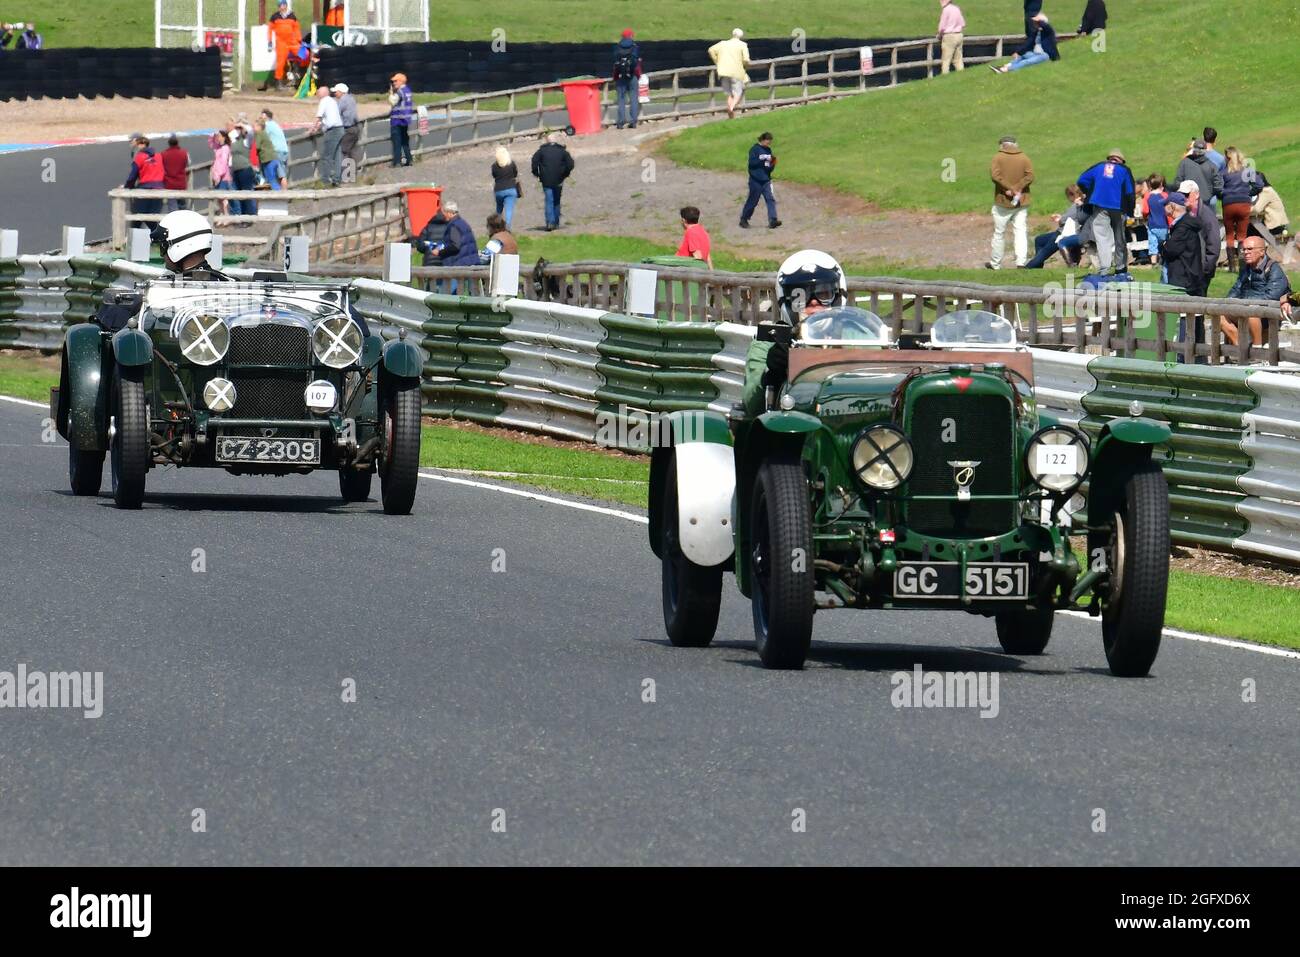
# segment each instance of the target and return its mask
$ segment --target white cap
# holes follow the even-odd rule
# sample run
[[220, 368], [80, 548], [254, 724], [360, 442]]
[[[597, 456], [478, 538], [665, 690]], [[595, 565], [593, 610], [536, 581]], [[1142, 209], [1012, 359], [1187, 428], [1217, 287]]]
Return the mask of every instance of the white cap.
[[1189, 179], [1183, 181], [1179, 184], [1178, 191], [1187, 194], [1193, 192], [1199, 193], [1199, 185], [1194, 181]]
[[343, 83], [336, 83], [331, 89], [332, 92], [345, 94], [349, 93], [349, 87]]
[[447, 212], [454, 213], [459, 213], [459, 205], [454, 201], [448, 201], [441, 204], [442, 209]]

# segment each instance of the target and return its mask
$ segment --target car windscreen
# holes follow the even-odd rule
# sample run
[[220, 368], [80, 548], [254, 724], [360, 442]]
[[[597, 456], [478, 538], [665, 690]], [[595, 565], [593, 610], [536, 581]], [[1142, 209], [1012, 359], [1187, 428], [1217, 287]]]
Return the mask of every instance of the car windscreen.
[[808, 344], [850, 343], [857, 346], [888, 345], [890, 341], [890, 328], [877, 314], [859, 308], [846, 306], [820, 310], [805, 317], [800, 324], [799, 341]]
[[980, 310], [961, 310], [938, 317], [934, 322], [931, 333], [932, 344], [937, 347], [971, 346], [976, 345], [986, 347], [1014, 347], [1017, 341], [1014, 327], [1008, 320], [994, 313]]
[[150, 283], [146, 290], [143, 311], [145, 328], [156, 325], [175, 329], [188, 315], [220, 315], [229, 325], [238, 320], [243, 324], [258, 319], [313, 323], [345, 312], [346, 292], [336, 288], [304, 288], [278, 284], [218, 282], [214, 283]]

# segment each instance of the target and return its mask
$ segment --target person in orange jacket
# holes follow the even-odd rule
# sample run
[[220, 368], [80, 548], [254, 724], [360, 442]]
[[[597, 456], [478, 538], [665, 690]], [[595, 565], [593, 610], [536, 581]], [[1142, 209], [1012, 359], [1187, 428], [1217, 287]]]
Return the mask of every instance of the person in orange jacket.
[[326, 13], [325, 18], [325, 25], [335, 27], [344, 27], [344, 5], [343, 0], [329, 0], [329, 8]]
[[275, 44], [276, 62], [274, 75], [278, 86], [282, 86], [284, 81], [287, 61], [290, 55], [296, 55], [302, 41], [302, 33], [301, 26], [296, 16], [289, 8], [288, 0], [279, 0], [277, 12], [268, 19], [268, 25]]

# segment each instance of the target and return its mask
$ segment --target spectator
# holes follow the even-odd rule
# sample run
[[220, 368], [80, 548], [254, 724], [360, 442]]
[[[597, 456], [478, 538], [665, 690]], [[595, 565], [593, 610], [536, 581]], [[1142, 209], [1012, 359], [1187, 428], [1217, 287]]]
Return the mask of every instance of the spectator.
[[343, 133], [340, 143], [341, 181], [345, 183], [355, 183], [363, 158], [363, 148], [359, 148], [360, 137], [363, 128], [360, 122], [355, 97], [351, 95], [347, 84], [337, 83], [330, 89], [338, 104]]
[[257, 152], [257, 166], [261, 181], [256, 183], [258, 189], [265, 185], [272, 189], [279, 189], [277, 164], [278, 160], [278, 155], [273, 143], [265, 127], [264, 121], [259, 118], [253, 125], [253, 143]]
[[708, 50], [708, 54], [715, 67], [720, 83], [726, 94], [727, 112], [729, 118], [734, 118], [736, 109], [742, 101], [748, 80], [747, 67], [751, 65], [748, 46], [743, 40], [743, 32], [739, 27], [732, 30], [731, 38], [714, 44]]
[[5, 49], [13, 38], [15, 29], [22, 29], [20, 24], [5, 23], [0, 25], [0, 50]]
[[326, 26], [337, 27], [344, 27], [344, 12], [345, 0], [328, 0], [328, 7], [324, 21]]
[[264, 124], [266, 132], [270, 138], [275, 154], [276, 165], [274, 169], [276, 176], [272, 179], [271, 174], [267, 174], [274, 189], [288, 189], [288, 164], [290, 156], [290, 152], [286, 136], [280, 124], [274, 119], [272, 111], [264, 108], [260, 113], [260, 117]]
[[[253, 142], [250, 130], [246, 125], [236, 125], [230, 135], [231, 169], [234, 190], [241, 192], [254, 190], [256, 184], [250, 150]], [[257, 211], [256, 201], [250, 199], [232, 200], [232, 215], [256, 215]], [[238, 226], [246, 227], [252, 224], [242, 223]]]
[[544, 195], [546, 231], [552, 231], [560, 226], [563, 183], [573, 171], [575, 164], [573, 158], [563, 144], [561, 134], [554, 132], [547, 135], [545, 143], [534, 154], [531, 161], [531, 173], [540, 180]]
[[[229, 132], [220, 129], [209, 138], [209, 144], [213, 150], [213, 162], [210, 168], [210, 183], [213, 188], [219, 190], [229, 190], [233, 188], [231, 165], [231, 149]], [[221, 211], [223, 215], [230, 214], [229, 204], [228, 200], [221, 200]]]
[[338, 104], [327, 87], [321, 85], [318, 89], [318, 106], [315, 123], [311, 129], [311, 136], [323, 132], [323, 140], [320, 149], [322, 182], [331, 187], [341, 185], [341, 148], [343, 133], [343, 126]]
[[409, 138], [409, 125], [414, 115], [413, 95], [407, 83], [407, 76], [402, 73], [396, 73], [390, 79], [390, 91], [388, 99], [391, 106], [390, 119], [390, 135], [392, 146], [392, 164], [395, 168], [400, 165], [409, 166], [413, 164]]
[[1149, 258], [1153, 265], [1160, 262], [1160, 250], [1169, 233], [1169, 225], [1165, 205], [1168, 194], [1165, 178], [1160, 173], [1153, 173], [1146, 179], [1149, 191], [1145, 199]]
[[34, 23], [27, 23], [22, 31], [17, 38], [14, 44], [14, 50], [41, 50], [43, 47], [43, 39], [42, 35], [36, 32]]
[[1055, 33], [1046, 16], [1038, 12], [1028, 23], [1025, 43], [1013, 53], [1011, 61], [1000, 67], [989, 64], [993, 72], [1006, 73], [1029, 67], [1050, 60], [1055, 61], [1060, 59]]
[[984, 264], [987, 269], [1000, 270], [1005, 248], [1005, 232], [1008, 225], [1012, 227], [1016, 267], [1024, 267], [1028, 260], [1027, 218], [1030, 201], [1030, 187], [1034, 179], [1032, 163], [1019, 147], [1016, 137], [1008, 135], [1001, 138], [998, 151], [990, 164], [990, 176], [995, 189], [994, 204], [992, 208], [993, 228], [990, 260]]
[[[133, 152], [131, 167], [124, 185], [125, 189], [163, 189], [165, 173], [161, 157], [150, 146], [150, 140], [138, 132], [132, 136], [131, 143]], [[133, 204], [133, 212], [143, 214], [160, 214], [162, 210], [162, 200], [138, 199]]]
[[[1169, 227], [1169, 234], [1162, 248], [1161, 254], [1166, 266], [1169, 283], [1179, 287], [1192, 296], [1202, 296], [1205, 286], [1202, 249], [1203, 237], [1199, 224], [1188, 208], [1189, 198], [1180, 192], [1173, 192], [1168, 195], [1165, 206]], [[1184, 331], [1180, 329], [1180, 342]]]
[[[460, 215], [457, 202], [449, 201], [442, 205], [446, 221], [441, 239], [428, 250], [436, 254], [433, 264], [441, 266], [480, 265], [480, 251], [471, 227]], [[452, 279], [449, 283], [449, 292], [454, 295], [458, 292], [458, 280]]]
[[750, 228], [750, 219], [756, 209], [760, 196], [765, 201], [769, 222], [769, 228], [777, 228], [782, 224], [777, 215], [777, 207], [771, 183], [772, 173], [776, 164], [776, 158], [771, 148], [774, 136], [769, 132], [763, 132], [750, 150], [748, 158], [748, 195], [740, 216], [739, 225], [743, 228]]
[[[188, 177], [187, 170], [190, 160], [188, 152], [181, 147], [177, 136], [173, 133], [168, 140], [168, 148], [162, 151], [161, 158], [164, 171], [164, 188], [168, 190], [185, 190], [188, 186]], [[166, 204], [168, 211], [179, 209], [188, 208], [188, 201], [184, 199], [169, 199]]]
[[[1242, 248], [1242, 263], [1236, 281], [1227, 295], [1228, 299], [1255, 300], [1279, 304], [1285, 316], [1289, 317], [1291, 310], [1289, 299], [1291, 289], [1283, 267], [1267, 255], [1265, 241], [1256, 235], [1245, 239]], [[1253, 316], [1247, 319], [1250, 342], [1246, 345], [1266, 343], [1266, 330], [1261, 317]], [[1224, 336], [1232, 345], [1237, 345], [1239, 339], [1237, 321], [1220, 316], [1220, 326]], [[1230, 147], [1227, 153], [1230, 167], [1232, 151]]]
[[617, 128], [622, 130], [627, 123], [628, 110], [627, 105], [630, 100], [630, 128], [636, 128], [640, 110], [638, 84], [642, 73], [641, 54], [632, 29], [625, 29], [619, 42], [615, 47], [612, 75], [617, 90]]
[[1024, 14], [1024, 28], [1027, 34], [1033, 32], [1033, 23], [1040, 14], [1042, 7], [1042, 0], [1024, 0], [1023, 6]]
[[1104, 0], [1088, 0], [1077, 32], [1084, 36], [1089, 35], [1098, 30], [1104, 30], [1107, 22], [1107, 12]]
[[507, 228], [511, 225], [516, 201], [523, 194], [518, 179], [518, 168], [505, 145], [498, 145], [495, 151], [495, 158], [490, 170], [493, 181], [493, 190], [496, 213], [503, 216], [504, 223]]
[[414, 240], [415, 249], [423, 254], [422, 263], [425, 266], [437, 265], [438, 261], [437, 247], [441, 241], [448, 219], [443, 209], [439, 208]]
[[1135, 207], [1135, 181], [1121, 150], [1113, 149], [1108, 153], [1105, 161], [1097, 164], [1082, 173], [1077, 182], [1086, 195], [1092, 218], [1092, 235], [1084, 237], [1096, 242], [1100, 273], [1123, 272], [1127, 264], [1126, 218], [1133, 215]]
[[1228, 269], [1236, 273], [1238, 266], [1238, 246], [1246, 239], [1252, 212], [1252, 184], [1248, 178], [1249, 173], [1239, 149], [1229, 146], [1225, 153], [1226, 165], [1223, 175], [1223, 205], [1222, 212], [1224, 236], [1226, 240]]
[[1203, 130], [1203, 139], [1206, 145], [1206, 156], [1222, 174], [1226, 166], [1226, 156], [1218, 152], [1216, 146], [1218, 133], [1215, 128], [1207, 126]]
[[679, 211], [684, 232], [682, 240], [676, 252], [676, 256], [693, 258], [702, 261], [712, 270], [713, 266], [711, 256], [711, 240], [708, 233], [700, 223], [700, 210], [693, 206], [685, 206]]
[[[284, 87], [287, 60], [292, 55], [296, 55], [302, 43], [302, 33], [301, 26], [296, 16], [289, 8], [288, 0], [279, 0], [277, 12], [271, 15], [267, 20], [269, 49], [273, 49], [275, 54], [274, 77], [277, 89]], [[269, 76], [260, 88], [263, 92], [268, 89], [271, 79]]]
[[1210, 200], [1215, 200], [1222, 196], [1223, 186], [1222, 176], [1216, 164], [1208, 157], [1206, 140], [1196, 139], [1191, 142], [1185, 155], [1178, 165], [1174, 179], [1180, 183], [1189, 179], [1195, 181], [1202, 196]]
[[1289, 224], [1288, 215], [1280, 196], [1274, 188], [1264, 184], [1253, 199], [1253, 215], [1262, 221], [1263, 225], [1277, 239], [1285, 238]]
[[961, 72], [964, 68], [963, 49], [965, 22], [961, 9], [951, 0], [940, 0], [941, 12], [937, 30], [941, 53], [941, 74], [947, 74], [951, 68]]
[[1083, 193], [1076, 184], [1071, 184], [1064, 189], [1069, 204], [1062, 214], [1052, 214], [1051, 218], [1057, 228], [1035, 237], [1035, 256], [1027, 263], [1025, 268], [1042, 268], [1049, 259], [1059, 251], [1068, 266], [1076, 266], [1080, 258], [1082, 230], [1084, 219]]
[[1180, 183], [1180, 190], [1187, 198], [1188, 213], [1200, 226], [1203, 238], [1203, 291], [1199, 295], [1206, 295], [1217, 269], [1218, 257], [1221, 244], [1221, 234], [1219, 220], [1213, 209], [1202, 198], [1197, 184], [1192, 179]]
[[498, 254], [518, 255], [519, 251], [516, 238], [509, 232], [506, 222], [500, 214], [494, 213], [487, 217], [486, 226], [489, 237], [488, 242], [480, 254], [480, 259], [483, 264], [489, 264], [494, 256]]

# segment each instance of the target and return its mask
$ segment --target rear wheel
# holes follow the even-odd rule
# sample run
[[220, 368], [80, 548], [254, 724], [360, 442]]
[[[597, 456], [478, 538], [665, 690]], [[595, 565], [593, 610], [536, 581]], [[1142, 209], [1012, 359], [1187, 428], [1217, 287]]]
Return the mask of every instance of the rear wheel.
[[139, 509], [143, 501], [150, 448], [142, 369], [124, 369], [119, 366], [115, 368], [113, 388], [113, 426], [111, 430], [110, 451], [113, 497], [118, 508]]
[[420, 443], [421, 394], [418, 380], [407, 380], [389, 388], [381, 398], [381, 431], [384, 447], [380, 476], [383, 508], [386, 514], [409, 514], [413, 506], [418, 478]]
[[689, 560], [682, 552], [679, 538], [676, 463], [672, 455], [664, 480], [662, 508], [662, 598], [665, 626], [670, 642], [677, 647], [704, 647], [710, 643], [716, 631], [720, 608], [723, 566], [700, 566]]
[[1054, 609], [1019, 608], [1014, 610], [998, 613], [996, 617], [996, 625], [999, 642], [1005, 653], [1017, 655], [1041, 655], [1050, 639], [1054, 620]]
[[345, 466], [339, 470], [339, 483], [341, 496], [346, 503], [366, 501], [370, 495], [373, 473], [369, 471], [359, 471], [353, 468]]
[[1107, 659], [1114, 676], [1139, 677], [1147, 675], [1158, 653], [1162, 634], [1167, 594], [1170, 544], [1168, 486], [1161, 469], [1156, 463], [1147, 462], [1128, 478], [1120, 507], [1113, 513], [1107, 560], [1110, 576], [1110, 589], [1102, 608], [1103, 641]]
[[103, 466], [106, 455], [105, 451], [81, 451], [70, 441], [69, 448], [69, 482], [72, 493], [77, 496], [93, 496], [99, 493], [102, 483]]
[[751, 537], [752, 611], [758, 653], [764, 667], [776, 669], [802, 669], [810, 645], [814, 607], [814, 585], [810, 507], [807, 481], [798, 459], [773, 459], [762, 465], [754, 488], [750, 518]]

